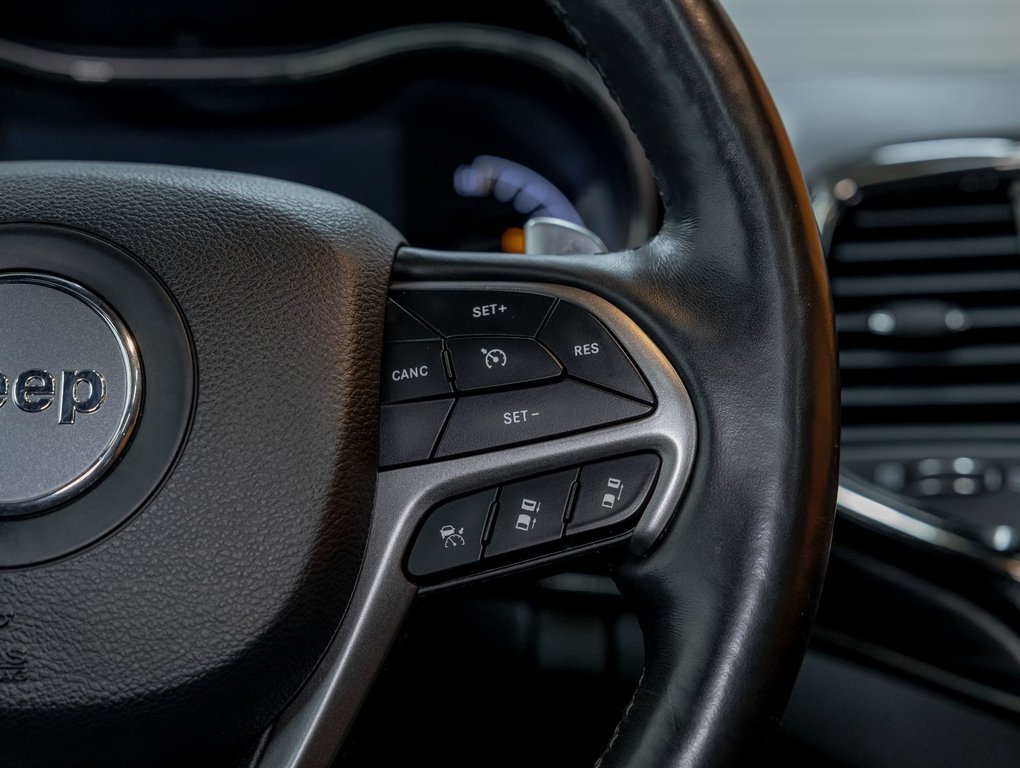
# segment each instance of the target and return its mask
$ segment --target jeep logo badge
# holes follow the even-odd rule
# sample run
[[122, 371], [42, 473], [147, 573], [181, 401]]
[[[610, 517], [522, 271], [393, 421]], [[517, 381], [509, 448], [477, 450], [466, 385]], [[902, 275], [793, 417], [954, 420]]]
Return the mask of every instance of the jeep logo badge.
[[139, 355], [132, 337], [113, 311], [97, 296], [73, 282], [42, 274], [0, 273], [0, 517], [37, 512], [67, 501], [100, 479], [127, 446], [138, 418], [142, 381]]

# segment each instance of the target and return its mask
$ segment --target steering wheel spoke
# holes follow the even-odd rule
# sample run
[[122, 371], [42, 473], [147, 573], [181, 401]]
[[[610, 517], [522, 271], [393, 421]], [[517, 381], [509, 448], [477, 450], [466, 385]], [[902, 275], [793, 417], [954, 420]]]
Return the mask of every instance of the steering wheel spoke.
[[[498, 254], [462, 254], [403, 250], [397, 255], [396, 281], [391, 285], [382, 370], [380, 471], [372, 527], [362, 573], [343, 627], [321, 668], [320, 678], [296, 700], [276, 728], [269, 749], [293, 754], [299, 734], [315, 733], [329, 741], [341, 739], [359, 706], [349, 698], [367, 690], [363, 674], [381, 664], [416, 594], [451, 589], [531, 569], [557, 570], [592, 552], [618, 551], [618, 558], [641, 556], [652, 548], [677, 510], [693, 465], [697, 432], [692, 402], [675, 369], [635, 322], [605, 299], [585, 290], [548, 281], [548, 273]], [[442, 280], [417, 280], [405, 276], [426, 259]], [[470, 279], [488, 266], [505, 276], [501, 281]], [[588, 257], [576, 256], [560, 263], [566, 275]], [[318, 718], [328, 718], [329, 729], [308, 727]], [[561, 257], [536, 258], [547, 269]]]

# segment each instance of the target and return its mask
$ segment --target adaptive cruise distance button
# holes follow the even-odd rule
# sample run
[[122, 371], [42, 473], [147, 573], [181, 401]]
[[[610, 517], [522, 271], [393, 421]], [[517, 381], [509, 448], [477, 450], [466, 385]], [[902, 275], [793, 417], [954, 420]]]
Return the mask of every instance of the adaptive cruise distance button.
[[505, 485], [500, 494], [499, 509], [490, 542], [484, 551], [486, 558], [557, 541], [562, 537], [563, 521], [572, 485], [578, 473], [575, 468], [566, 471]]
[[587, 465], [581, 471], [577, 501], [566, 530], [568, 535], [609, 527], [627, 521], [643, 507], [651, 490], [659, 468], [659, 458], [652, 454], [644, 454]]
[[436, 341], [390, 343], [385, 346], [383, 355], [382, 392], [382, 402], [397, 402], [450, 393], [453, 389], [445, 373], [442, 356], [442, 341]]
[[605, 327], [588, 312], [562, 301], [555, 307], [539, 338], [563, 361], [569, 375], [597, 384], [648, 403], [654, 402], [651, 392], [627, 355]]
[[414, 576], [425, 576], [472, 563], [481, 559], [482, 538], [488, 513], [496, 494], [495, 488], [444, 504], [432, 511], [419, 531], [408, 560], [408, 570]]
[[398, 303], [415, 313], [446, 336], [489, 335], [536, 336], [555, 299], [535, 294], [511, 291], [459, 290], [393, 291], [394, 297]]
[[509, 337], [475, 337], [449, 340], [448, 347], [452, 360], [455, 384], [458, 390], [468, 390], [525, 383], [560, 376], [562, 368], [556, 359], [540, 344], [532, 339]]
[[649, 412], [650, 407], [574, 381], [564, 381], [559, 383], [522, 390], [461, 397], [457, 402], [436, 454], [439, 458], [509, 446], [515, 444], [593, 428], [638, 417]]
[[423, 461], [429, 458], [453, 404], [453, 399], [438, 400], [394, 405], [384, 405], [380, 410], [380, 468]]

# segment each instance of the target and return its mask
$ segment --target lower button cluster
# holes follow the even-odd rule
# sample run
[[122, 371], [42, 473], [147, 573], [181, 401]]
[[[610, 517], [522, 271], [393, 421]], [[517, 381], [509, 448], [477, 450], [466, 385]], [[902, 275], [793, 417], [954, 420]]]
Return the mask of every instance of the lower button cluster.
[[506, 484], [447, 502], [432, 510], [416, 537], [406, 566], [412, 577], [419, 578], [455, 571], [483, 570], [488, 566], [504, 566], [537, 553], [563, 551], [576, 541], [598, 539], [600, 534], [609, 535], [619, 532], [632, 523], [648, 500], [661, 463], [655, 454], [640, 454], [588, 464]]

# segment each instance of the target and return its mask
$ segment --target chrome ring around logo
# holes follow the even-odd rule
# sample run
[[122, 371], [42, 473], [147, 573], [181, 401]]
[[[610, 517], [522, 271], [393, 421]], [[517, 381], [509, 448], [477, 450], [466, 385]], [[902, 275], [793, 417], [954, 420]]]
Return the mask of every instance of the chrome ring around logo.
[[142, 367], [137, 345], [122, 321], [99, 297], [75, 282], [45, 274], [14, 272], [0, 274], [0, 518], [38, 513], [70, 500], [101, 478], [127, 447], [138, 420], [142, 398]]

